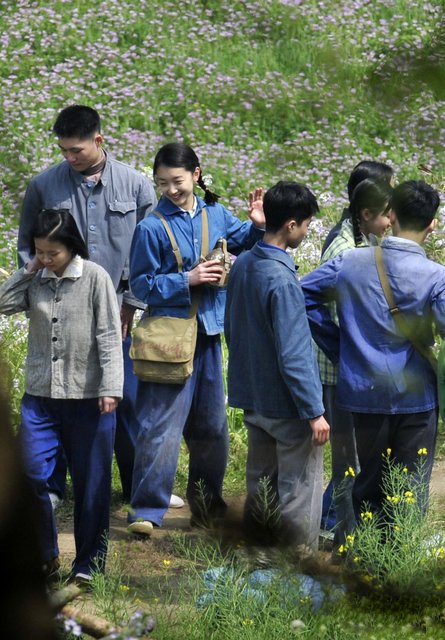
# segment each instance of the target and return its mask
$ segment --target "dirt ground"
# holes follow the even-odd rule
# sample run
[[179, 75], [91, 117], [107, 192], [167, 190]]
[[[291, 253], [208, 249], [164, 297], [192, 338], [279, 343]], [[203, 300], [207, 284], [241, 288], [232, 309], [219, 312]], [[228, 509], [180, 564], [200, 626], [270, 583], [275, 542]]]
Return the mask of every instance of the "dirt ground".
[[[169, 555], [169, 547], [162, 542], [174, 531], [196, 535], [196, 529], [192, 530], [189, 523], [190, 517], [189, 507], [185, 505], [182, 509], [170, 509], [165, 516], [163, 527], [155, 529], [149, 541], [140, 541], [127, 533], [126, 514], [125, 508], [121, 507], [112, 511], [110, 525], [110, 553], [117, 548], [122, 552], [124, 546], [128, 570], [131, 565], [139, 566], [138, 557], [146, 564], [148, 549], [154, 562], [156, 558], [162, 563], [161, 558]], [[430, 491], [431, 499], [437, 510], [440, 520], [445, 521], [445, 460], [436, 461], [433, 471]], [[70, 565], [74, 557], [74, 542], [72, 530], [72, 521], [69, 514], [63, 514], [59, 519], [59, 540], [60, 556], [63, 564]], [[229, 509], [228, 513], [235, 522], [240, 519], [244, 498], [240, 497], [227, 498]]]

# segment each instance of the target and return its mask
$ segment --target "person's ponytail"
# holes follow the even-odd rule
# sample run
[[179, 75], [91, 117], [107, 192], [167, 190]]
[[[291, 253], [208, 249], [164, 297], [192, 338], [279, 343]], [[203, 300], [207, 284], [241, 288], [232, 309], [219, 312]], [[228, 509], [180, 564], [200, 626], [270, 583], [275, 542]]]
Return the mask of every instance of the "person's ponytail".
[[219, 195], [216, 194], [211, 191], [206, 185], [203, 179], [202, 175], [202, 171], [201, 170], [197, 184], [204, 192], [204, 200], [206, 204], [215, 204], [219, 199]]

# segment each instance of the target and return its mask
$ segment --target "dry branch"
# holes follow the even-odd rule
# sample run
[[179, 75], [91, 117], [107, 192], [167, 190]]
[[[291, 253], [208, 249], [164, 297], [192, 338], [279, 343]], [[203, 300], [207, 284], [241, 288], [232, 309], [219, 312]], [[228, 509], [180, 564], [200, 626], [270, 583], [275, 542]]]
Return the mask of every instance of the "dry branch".
[[49, 597], [50, 605], [55, 612], [59, 611], [62, 607], [79, 596], [82, 592], [81, 588], [74, 584], [70, 584], [65, 587], [51, 593]]
[[115, 632], [121, 631], [121, 629], [113, 625], [109, 622], [92, 614], [86, 613], [70, 605], [66, 605], [61, 609], [60, 613], [65, 617], [73, 620], [82, 627], [82, 631], [94, 638], [104, 638]]

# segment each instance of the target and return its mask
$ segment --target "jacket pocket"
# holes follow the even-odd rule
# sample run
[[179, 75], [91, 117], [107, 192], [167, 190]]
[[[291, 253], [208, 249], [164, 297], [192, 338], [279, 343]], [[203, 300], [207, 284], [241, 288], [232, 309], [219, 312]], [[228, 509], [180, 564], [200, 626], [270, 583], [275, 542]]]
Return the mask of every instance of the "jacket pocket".
[[113, 238], [119, 239], [123, 236], [131, 239], [135, 229], [136, 219], [137, 203], [134, 201], [122, 201], [114, 200], [108, 204], [109, 212], [109, 222], [110, 232]]
[[127, 215], [128, 213], [135, 212], [137, 208], [137, 205], [135, 201], [119, 201], [115, 200], [115, 201], [109, 203], [109, 208], [111, 212], [116, 214]]

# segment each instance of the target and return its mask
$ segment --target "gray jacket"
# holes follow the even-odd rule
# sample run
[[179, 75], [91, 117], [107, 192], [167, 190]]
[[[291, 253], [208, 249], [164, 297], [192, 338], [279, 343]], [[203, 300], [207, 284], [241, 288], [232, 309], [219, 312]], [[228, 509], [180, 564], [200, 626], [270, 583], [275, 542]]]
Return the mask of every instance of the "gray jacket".
[[[136, 224], [150, 211], [154, 208], [157, 200], [151, 181], [133, 168], [126, 164], [118, 161], [107, 154], [107, 161], [100, 180], [97, 184], [71, 168], [68, 162], [64, 161], [47, 169], [30, 180], [24, 199], [19, 227], [18, 246], [19, 261], [20, 267], [30, 259], [31, 233], [36, 214], [42, 209], [68, 209], [74, 218], [88, 248], [91, 261], [101, 265], [111, 277], [116, 292], [120, 293], [125, 292], [128, 287], [129, 268], [128, 263], [131, 243]], [[146, 305], [137, 302], [130, 294], [125, 293], [124, 300], [141, 308]]]
[[121, 398], [123, 386], [123, 364], [120, 316], [115, 292], [110, 277], [100, 266], [76, 256], [70, 264], [60, 280], [45, 269], [30, 274], [23, 268], [13, 274], [0, 288], [0, 313], [8, 315], [23, 311], [28, 312], [29, 322], [28, 350], [25, 375], [25, 391], [31, 395], [62, 399], [80, 399], [109, 396]]

